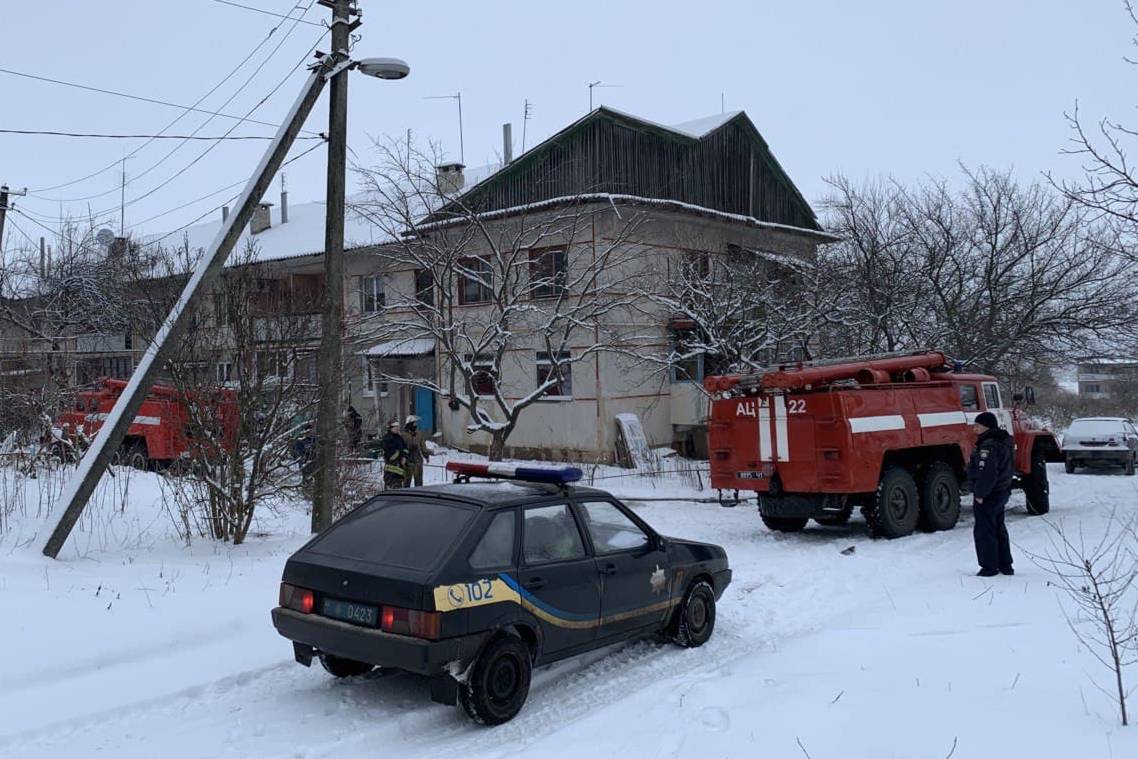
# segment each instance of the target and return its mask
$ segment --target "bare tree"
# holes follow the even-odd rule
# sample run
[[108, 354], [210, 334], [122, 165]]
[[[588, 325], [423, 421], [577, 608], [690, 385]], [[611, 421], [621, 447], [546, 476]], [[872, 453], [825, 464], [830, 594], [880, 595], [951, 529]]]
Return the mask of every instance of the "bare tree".
[[[639, 309], [651, 319], [665, 318], [672, 326], [672, 339], [664, 350], [635, 352], [641, 358], [677, 372], [681, 379], [697, 379], [700, 374], [756, 371], [777, 361], [811, 359], [819, 335], [827, 325], [837, 324], [843, 315], [838, 291], [822, 286], [822, 272], [813, 261], [789, 255], [756, 252], [737, 248], [715, 254], [693, 253], [675, 254], [663, 259], [664, 270], [647, 285]], [[703, 371], [699, 373], [696, 362], [704, 361]]]
[[[469, 431], [488, 434], [490, 459], [500, 459], [521, 415], [546, 395], [563, 393], [574, 367], [610, 349], [628, 337], [630, 313], [639, 296], [636, 279], [643, 274], [640, 248], [632, 238], [646, 217], [633, 207], [585, 196], [486, 213], [436, 174], [438, 155], [396, 144], [377, 144], [381, 160], [375, 168], [358, 170], [369, 197], [354, 209], [393, 240], [378, 251], [377, 269], [388, 273], [394, 285], [380, 313], [354, 327], [368, 341], [434, 340], [442, 368], [438, 376], [408, 377], [380, 372], [386, 380], [426, 387], [447, 397], [452, 408], [465, 410]], [[529, 376], [523, 357], [537, 352], [544, 358], [531, 387], [505, 381], [510, 369], [519, 369], [513, 376]]]
[[1054, 584], [1070, 602], [1063, 609], [1068, 625], [1076, 637], [1111, 674], [1113, 690], [1102, 689], [1118, 706], [1122, 725], [1128, 725], [1127, 700], [1129, 693], [1124, 681], [1126, 668], [1138, 662], [1138, 599], [1135, 592], [1138, 579], [1138, 539], [1135, 534], [1135, 519], [1119, 520], [1113, 513], [1103, 534], [1096, 542], [1088, 543], [1081, 530], [1077, 538], [1070, 537], [1061, 525], [1051, 524], [1052, 531], [1050, 548], [1044, 555], [1032, 555], [1031, 560], [1054, 577]]
[[[297, 494], [295, 442], [304, 436], [316, 395], [314, 355], [304, 349], [305, 342], [314, 336], [316, 292], [298, 292], [284, 287], [288, 280], [263, 276], [255, 269], [256, 247], [252, 240], [221, 277], [220, 284], [197, 312], [198, 327], [190, 331], [166, 369], [175, 386], [186, 400], [190, 418], [190, 457], [184, 468], [190, 476], [182, 478], [174, 492], [187, 524], [196, 521], [210, 537], [239, 544], [245, 540], [258, 507]], [[186, 256], [166, 252], [171, 268], [177, 268]], [[177, 288], [154, 288], [151, 293], [176, 294]], [[167, 305], [157, 297], [151, 306], [160, 313]]]

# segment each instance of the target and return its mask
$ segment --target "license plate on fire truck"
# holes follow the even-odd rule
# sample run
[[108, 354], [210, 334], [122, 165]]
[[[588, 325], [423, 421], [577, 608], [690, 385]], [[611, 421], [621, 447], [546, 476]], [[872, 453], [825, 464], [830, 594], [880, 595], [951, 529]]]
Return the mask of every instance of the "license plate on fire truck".
[[764, 471], [741, 471], [736, 474], [736, 479], [753, 480], [764, 479], [768, 474]]

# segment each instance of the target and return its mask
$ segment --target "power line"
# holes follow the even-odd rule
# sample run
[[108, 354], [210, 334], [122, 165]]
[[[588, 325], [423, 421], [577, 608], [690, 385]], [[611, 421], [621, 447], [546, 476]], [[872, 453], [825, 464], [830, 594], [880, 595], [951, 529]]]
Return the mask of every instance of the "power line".
[[[244, 90], [272, 59], [295, 30], [300, 19], [314, 4], [315, 0], [310, 0], [308, 6], [302, 9], [300, 16], [292, 19], [293, 23], [276, 45], [239, 87], [215, 110], [219, 112], [227, 106]], [[241, 63], [191, 107], [196, 107], [216, 91], [249, 61], [285, 22], [281, 22], [272, 28], [265, 37]], [[136, 182], [161, 166], [190, 141], [187, 138], [183, 140], [163, 156], [133, 177], [131, 181]], [[118, 188], [112, 188], [105, 191], [77, 197], [51, 198], [33, 194], [36, 198], [58, 202], [72, 203], [92, 200], [112, 194]], [[195, 136], [216, 117], [212, 115], [193, 130], [190, 136]], [[165, 132], [190, 111], [185, 111], [159, 132]], [[127, 158], [132, 157], [154, 141], [148, 138], [147, 142], [135, 149]], [[99, 172], [110, 170], [117, 163], [109, 165]], [[226, 137], [232, 133], [231, 129], [226, 132]], [[317, 44], [323, 35], [317, 38]]]
[[[154, 134], [156, 135], [139, 134], [81, 133], [50, 130], [34, 130], [6, 129], [0, 128], [0, 133], [23, 135], [54, 136], [77, 138], [130, 139], [166, 140], [196, 140], [201, 141], [271, 140], [275, 137], [270, 135], [230, 136], [220, 135], [214, 136]], [[310, 136], [298, 136], [298, 140], [324, 139], [323, 135], [317, 134]], [[114, 165], [120, 165], [121, 158]]]
[[[206, 114], [273, 128], [280, 128], [278, 124], [195, 107], [182, 105], [168, 101], [101, 88], [26, 73], [0, 67], [0, 72], [20, 77], [67, 86], [75, 88], [163, 106], [181, 109], [186, 111]], [[114, 162], [117, 166], [121, 159]], [[312, 134], [316, 134], [309, 130], [305, 130]], [[41, 188], [41, 190], [55, 188]]]
[[[281, 18], [289, 18], [289, 16], [271, 11], [241, 4], [227, 0], [214, 0], [214, 2], [264, 14]], [[304, 20], [301, 22], [314, 26], [327, 28], [326, 24]]]

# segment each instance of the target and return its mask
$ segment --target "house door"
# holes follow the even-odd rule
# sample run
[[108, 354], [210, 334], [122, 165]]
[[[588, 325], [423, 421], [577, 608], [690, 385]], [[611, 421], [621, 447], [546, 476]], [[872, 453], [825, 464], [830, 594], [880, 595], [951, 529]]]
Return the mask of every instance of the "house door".
[[412, 413], [420, 418], [419, 426], [426, 436], [436, 431], [435, 422], [435, 411], [434, 394], [429, 388], [415, 387], [414, 392]]

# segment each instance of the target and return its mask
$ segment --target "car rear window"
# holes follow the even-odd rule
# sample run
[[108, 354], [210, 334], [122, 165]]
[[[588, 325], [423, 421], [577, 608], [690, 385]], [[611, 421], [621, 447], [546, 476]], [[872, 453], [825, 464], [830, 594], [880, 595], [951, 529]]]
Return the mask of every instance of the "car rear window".
[[1123, 422], [1116, 420], [1088, 420], [1075, 420], [1068, 429], [1068, 435], [1088, 437], [1093, 436], [1118, 436], [1124, 433]]
[[333, 526], [309, 549], [318, 553], [417, 570], [429, 570], [436, 566], [450, 547], [472, 520], [477, 511], [464, 505], [417, 499], [400, 500], [381, 498], [374, 503], [363, 506], [355, 513]]

